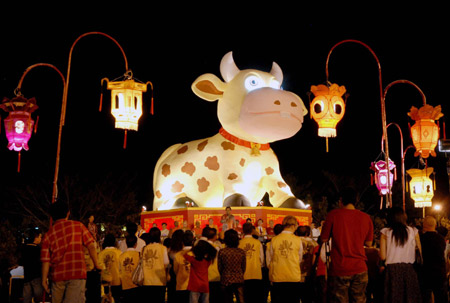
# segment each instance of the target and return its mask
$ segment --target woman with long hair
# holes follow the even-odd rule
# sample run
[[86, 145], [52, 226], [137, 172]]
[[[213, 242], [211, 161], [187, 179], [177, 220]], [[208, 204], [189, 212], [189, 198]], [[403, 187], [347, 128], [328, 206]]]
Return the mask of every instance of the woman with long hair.
[[419, 235], [417, 229], [406, 224], [406, 215], [402, 209], [398, 207], [393, 207], [388, 210], [387, 221], [387, 226], [381, 230], [380, 249], [381, 260], [385, 263], [384, 302], [421, 302], [421, 294], [417, 275], [413, 265], [416, 259], [416, 248], [421, 253], [421, 248]]

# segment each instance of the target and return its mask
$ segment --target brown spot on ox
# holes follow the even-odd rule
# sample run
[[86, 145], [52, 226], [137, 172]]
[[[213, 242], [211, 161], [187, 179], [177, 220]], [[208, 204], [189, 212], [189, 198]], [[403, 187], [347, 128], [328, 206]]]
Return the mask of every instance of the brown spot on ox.
[[270, 167], [267, 167], [265, 170], [265, 171], [267, 175], [270, 175], [274, 173], [274, 169]]
[[283, 182], [279, 181], [278, 180], [277, 184], [279, 188], [283, 188], [287, 186], [288, 185]]
[[158, 190], [156, 192], [157, 199], [158, 197], [160, 199], [162, 197], [162, 193]]
[[243, 167], [244, 167], [246, 160], [243, 158], [242, 157], [239, 163], [240, 166]]
[[235, 149], [235, 145], [232, 143], [228, 141], [223, 141], [221, 144], [222, 148], [225, 150], [233, 150]]
[[181, 169], [182, 172], [187, 174], [191, 176], [192, 176], [196, 169], [194, 164], [191, 162], [186, 162], [182, 168]]
[[179, 149], [177, 151], [178, 154], [182, 154], [186, 152], [188, 150], [188, 146], [186, 145], [183, 146]]
[[228, 176], [228, 180], [234, 180], [238, 178], [238, 175], [234, 173], [230, 173]]
[[199, 192], [203, 192], [207, 191], [208, 187], [209, 187], [210, 183], [206, 178], [202, 177], [202, 178], [197, 180], [198, 190]]
[[220, 168], [220, 165], [219, 165], [217, 156], [213, 156], [211, 157], [207, 157], [207, 158], [204, 164], [208, 169], [216, 171]]
[[197, 150], [201, 152], [201, 150], [202, 152], [208, 143], [208, 140], [205, 140], [198, 144], [197, 149]]
[[181, 192], [183, 190], [184, 186], [183, 184], [178, 181], [176, 181], [172, 186], [171, 191], [174, 193]]
[[170, 176], [171, 171], [170, 170], [170, 165], [166, 164], [165, 163], [162, 167], [162, 176], [163, 174], [166, 178], [169, 174]]

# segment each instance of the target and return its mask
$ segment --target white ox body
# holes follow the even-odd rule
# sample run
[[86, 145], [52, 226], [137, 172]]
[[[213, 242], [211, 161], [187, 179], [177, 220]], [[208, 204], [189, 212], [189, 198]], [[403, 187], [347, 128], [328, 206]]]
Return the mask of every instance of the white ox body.
[[282, 71], [275, 62], [270, 73], [252, 69], [240, 70], [235, 66], [231, 52], [224, 56], [221, 63], [221, 73], [225, 83], [213, 74], [204, 74], [194, 81], [192, 88], [196, 95], [208, 101], [218, 101], [218, 117], [222, 127], [218, 134], [208, 138], [171, 146], [162, 155], [156, 165], [154, 173], [154, 197], [153, 210], [164, 210], [183, 206], [176, 202], [181, 198], [188, 198], [200, 207], [220, 207], [224, 205], [241, 205], [256, 206], [266, 193], [269, 193], [270, 203], [274, 206], [305, 208], [304, 204], [294, 197], [289, 187], [284, 181], [280, 173], [278, 159], [268, 143], [291, 137], [299, 131], [307, 111], [301, 99], [293, 93], [280, 89], [283, 78]]

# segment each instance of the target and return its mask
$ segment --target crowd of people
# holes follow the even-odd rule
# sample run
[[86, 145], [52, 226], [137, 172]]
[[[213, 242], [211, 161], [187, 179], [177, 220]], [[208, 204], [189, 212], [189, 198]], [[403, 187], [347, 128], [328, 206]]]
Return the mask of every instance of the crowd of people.
[[[209, 302], [216, 303], [241, 302], [307, 303], [318, 302], [448, 302], [447, 244], [444, 239], [447, 231], [443, 227], [436, 228], [436, 220], [430, 216], [425, 217], [420, 228], [407, 226], [404, 210], [394, 207], [388, 210], [387, 225], [381, 231], [379, 248], [375, 246], [373, 224], [371, 217], [355, 208], [356, 192], [349, 190], [341, 192], [340, 207], [329, 212], [325, 221], [318, 227], [300, 226], [294, 216], [285, 216], [281, 224], [269, 223], [266, 228], [261, 218], [255, 222], [250, 219], [241, 224], [233, 215], [229, 206], [222, 217], [220, 230], [211, 219], [203, 229], [197, 222], [190, 229], [186, 222], [169, 230], [165, 222], [144, 232], [133, 222], [126, 223], [126, 236], [120, 239], [109, 233], [99, 242], [95, 224], [91, 220], [87, 227], [77, 221], [70, 220], [67, 205], [57, 202], [51, 205], [52, 226], [41, 242], [41, 235], [36, 235], [26, 248], [24, 256], [25, 273], [24, 302], [29, 303], [34, 295], [36, 303], [44, 293], [51, 293], [52, 302], [79, 302], [98, 303], [102, 301], [119, 303], [144, 302]], [[142, 268], [142, 282], [136, 282], [135, 275], [138, 267]], [[42, 273], [36, 266], [42, 262]]]

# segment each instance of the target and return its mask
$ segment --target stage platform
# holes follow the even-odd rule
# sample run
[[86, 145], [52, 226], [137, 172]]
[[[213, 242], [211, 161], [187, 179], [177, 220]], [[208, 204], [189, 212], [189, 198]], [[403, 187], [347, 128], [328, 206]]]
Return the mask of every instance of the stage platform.
[[[179, 224], [179, 227], [182, 227], [185, 220], [188, 224], [188, 228], [192, 229], [196, 221], [200, 221], [200, 227], [203, 228], [208, 224], [210, 218], [212, 218], [216, 226], [221, 230], [222, 224], [220, 221], [225, 212], [225, 207], [215, 208], [208, 208], [189, 207], [170, 210], [158, 211], [143, 211], [141, 214], [141, 225], [147, 232], [155, 222], [156, 226], [161, 229], [162, 223], [166, 223], [169, 230], [173, 227], [176, 220]], [[258, 219], [263, 219], [263, 226], [267, 227], [271, 219], [275, 224], [282, 223], [284, 216], [291, 215], [296, 217], [300, 225], [310, 225], [312, 220], [312, 211], [308, 210], [268, 207], [240, 207], [234, 206], [231, 212], [240, 223], [241, 227], [249, 217], [255, 225]]]

